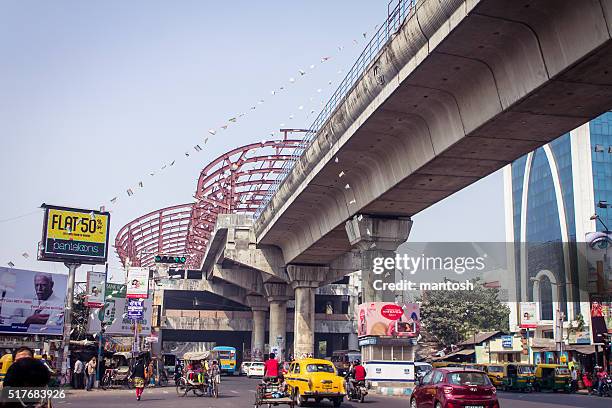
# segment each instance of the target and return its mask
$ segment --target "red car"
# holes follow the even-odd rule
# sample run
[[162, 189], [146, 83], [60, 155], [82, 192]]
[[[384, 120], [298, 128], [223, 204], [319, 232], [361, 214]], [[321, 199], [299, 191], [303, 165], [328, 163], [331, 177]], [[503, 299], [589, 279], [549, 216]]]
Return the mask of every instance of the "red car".
[[420, 380], [413, 391], [410, 402], [410, 408], [500, 408], [495, 389], [485, 372], [471, 369], [465, 370], [461, 368], [441, 368], [432, 370]]

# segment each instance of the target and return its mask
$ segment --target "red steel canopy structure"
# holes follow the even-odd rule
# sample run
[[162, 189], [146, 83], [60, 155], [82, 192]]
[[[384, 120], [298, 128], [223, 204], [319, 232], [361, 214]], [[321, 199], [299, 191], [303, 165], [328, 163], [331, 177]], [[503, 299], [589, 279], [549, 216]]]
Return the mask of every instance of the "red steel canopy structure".
[[154, 265], [154, 255], [183, 255], [187, 256], [186, 269], [199, 269], [214, 228], [218, 214], [237, 213], [253, 214], [261, 204], [269, 189], [277, 181], [277, 176], [286, 161], [291, 161], [302, 140], [290, 140], [286, 138], [282, 140], [263, 141], [236, 148], [218, 157], [202, 169], [198, 181], [193, 203], [180, 204], [155, 211], [139, 217], [122, 227], [115, 238], [115, 248], [124, 267], [129, 259], [130, 265], [145, 267]]

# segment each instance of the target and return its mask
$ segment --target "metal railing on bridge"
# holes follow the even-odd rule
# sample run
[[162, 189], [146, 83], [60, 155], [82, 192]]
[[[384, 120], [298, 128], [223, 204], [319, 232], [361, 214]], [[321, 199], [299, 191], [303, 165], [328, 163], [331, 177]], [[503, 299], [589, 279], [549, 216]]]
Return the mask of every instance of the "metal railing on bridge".
[[299, 158], [313, 141], [318, 131], [331, 116], [336, 109], [343, 102], [350, 91], [382, 48], [388, 43], [392, 36], [401, 26], [404, 21], [413, 14], [415, 10], [416, 0], [391, 0], [388, 4], [388, 13], [387, 18], [374, 34], [356, 61], [320, 113], [309, 128], [300, 144], [295, 149], [290, 159], [284, 162], [280, 171], [254, 215], [256, 219], [263, 212], [282, 183], [286, 178]]

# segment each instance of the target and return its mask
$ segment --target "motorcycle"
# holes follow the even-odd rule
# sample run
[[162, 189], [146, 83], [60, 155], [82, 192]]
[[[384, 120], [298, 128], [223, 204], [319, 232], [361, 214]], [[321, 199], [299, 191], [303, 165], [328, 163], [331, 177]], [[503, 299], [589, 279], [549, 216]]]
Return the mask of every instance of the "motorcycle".
[[358, 401], [362, 404], [365, 400], [365, 396], [369, 393], [363, 381], [356, 381], [353, 379], [347, 379], [347, 398], [351, 401]]
[[605, 397], [612, 397], [612, 378], [608, 377], [607, 376], [604, 380], [603, 378], [604, 383], [601, 390], [600, 396]]

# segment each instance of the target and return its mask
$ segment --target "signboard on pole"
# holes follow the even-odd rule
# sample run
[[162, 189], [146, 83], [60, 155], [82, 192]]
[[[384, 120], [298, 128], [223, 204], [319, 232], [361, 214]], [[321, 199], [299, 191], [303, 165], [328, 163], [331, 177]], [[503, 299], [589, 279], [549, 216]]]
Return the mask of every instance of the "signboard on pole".
[[[125, 285], [121, 285], [109, 283], [106, 287], [107, 298], [105, 307], [101, 309], [103, 321], [105, 324], [105, 333], [108, 335], [118, 335], [133, 336], [136, 328], [138, 328], [140, 335], [146, 336], [151, 334], [151, 325], [152, 299], [143, 299], [143, 315], [141, 319], [135, 320], [130, 319], [128, 315], [128, 308], [129, 304], [126, 295]], [[100, 319], [96, 316], [89, 315], [88, 332], [93, 334], [100, 332]]]
[[144, 300], [140, 299], [128, 299], [128, 317], [133, 320], [139, 320], [143, 318], [144, 312]]
[[106, 212], [47, 205], [43, 205], [45, 210], [42, 241], [43, 247], [39, 254], [38, 260], [84, 264], [104, 264], [107, 260], [109, 228], [110, 224], [110, 214]]
[[62, 335], [63, 331], [67, 282], [67, 275], [55, 274], [9, 268], [0, 267], [0, 333], [34, 334], [53, 335]]
[[513, 348], [513, 336], [511, 335], [503, 335], [502, 337], [501, 335], [502, 348]]
[[129, 268], [127, 278], [127, 293], [126, 297], [131, 298], [146, 299], [148, 296], [149, 270], [148, 268]]
[[92, 308], [99, 308], [103, 307], [104, 303], [105, 293], [105, 273], [103, 272], [87, 271], [87, 291], [85, 301], [85, 306]]
[[536, 302], [520, 302], [519, 306], [519, 313], [520, 321], [519, 328], [537, 328], [538, 324], [537, 323], [537, 313], [536, 315], [537, 306]]

